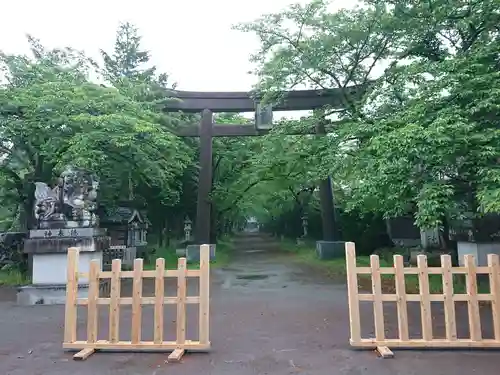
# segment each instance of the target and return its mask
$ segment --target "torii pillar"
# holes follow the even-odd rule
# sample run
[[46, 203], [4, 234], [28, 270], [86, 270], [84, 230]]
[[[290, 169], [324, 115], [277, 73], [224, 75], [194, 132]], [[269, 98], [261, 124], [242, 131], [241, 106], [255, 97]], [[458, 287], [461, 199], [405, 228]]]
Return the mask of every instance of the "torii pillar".
[[196, 244], [210, 244], [211, 214], [211, 205], [210, 196], [212, 185], [212, 143], [213, 121], [213, 112], [206, 108], [202, 113], [199, 135], [200, 141], [200, 164], [198, 188], [197, 203], [197, 210], [195, 226], [195, 236]]

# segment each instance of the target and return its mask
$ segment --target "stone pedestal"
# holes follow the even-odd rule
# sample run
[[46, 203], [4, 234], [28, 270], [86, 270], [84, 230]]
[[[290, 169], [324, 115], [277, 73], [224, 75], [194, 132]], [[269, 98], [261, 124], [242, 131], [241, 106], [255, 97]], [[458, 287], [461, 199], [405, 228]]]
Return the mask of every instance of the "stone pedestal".
[[[78, 272], [89, 272], [91, 260], [98, 259], [102, 268], [103, 251], [109, 247], [109, 237], [105, 236], [105, 230], [94, 228], [72, 228], [65, 229], [31, 230], [25, 244], [24, 252], [32, 255], [32, 285], [25, 286], [20, 288], [17, 298], [19, 304], [64, 304], [67, 272], [67, 251], [69, 247], [78, 247], [80, 251]], [[79, 279], [79, 296], [86, 297], [88, 279]]]
[[464, 266], [464, 255], [469, 254], [474, 255], [476, 262], [476, 266], [487, 266], [487, 254], [495, 254], [500, 255], [500, 242], [472, 242], [459, 241], [457, 244], [459, 266]]
[[319, 259], [326, 260], [345, 257], [345, 241], [316, 241], [316, 253]]
[[[17, 303], [20, 305], [51, 305], [55, 304], [64, 306], [66, 297], [66, 284], [41, 284], [37, 285], [33, 284], [26, 286], [20, 287], [17, 296]], [[79, 284], [77, 298], [86, 298], [88, 295], [88, 284]]]
[[[33, 262], [32, 283], [38, 285], [65, 284], [67, 275], [67, 253], [51, 253], [47, 254], [33, 254]], [[89, 251], [81, 250], [79, 254], [78, 272], [88, 273], [90, 270], [90, 261], [97, 258], [102, 268], [102, 251]], [[79, 279], [79, 284], [87, 284], [89, 280], [85, 279]]]
[[124, 269], [133, 268], [134, 261], [137, 257], [137, 247], [128, 247], [125, 245], [113, 245], [103, 253], [103, 270], [107, 271], [111, 270], [112, 261], [115, 259], [120, 259], [122, 262], [122, 266]]
[[[201, 245], [188, 245], [186, 248], [186, 255], [187, 262], [199, 262], [200, 258], [200, 253]], [[214, 261], [215, 260], [215, 256], [216, 246], [215, 244], [210, 244], [210, 261]]]

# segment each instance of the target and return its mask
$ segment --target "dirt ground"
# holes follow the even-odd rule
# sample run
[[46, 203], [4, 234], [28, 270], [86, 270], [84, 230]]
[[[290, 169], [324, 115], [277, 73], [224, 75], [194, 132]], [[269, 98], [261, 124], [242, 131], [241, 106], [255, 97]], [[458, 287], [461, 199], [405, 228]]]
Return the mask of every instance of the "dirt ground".
[[[371, 351], [352, 350], [349, 346], [349, 324], [346, 289], [344, 285], [331, 282], [302, 269], [285, 257], [253, 253], [237, 259], [227, 269], [212, 269], [211, 310], [211, 333], [212, 351], [208, 353], [187, 353], [180, 364], [166, 363], [167, 353], [96, 353], [83, 362], [72, 361], [72, 354], [61, 350], [64, 306], [40, 306], [24, 307], [15, 305], [15, 292], [7, 289], [0, 290], [0, 375], [142, 375], [179, 374], [248, 375], [262, 374], [361, 375], [403, 375], [422, 374], [443, 375], [498, 374], [500, 367], [500, 351], [395, 351], [395, 359], [380, 359]], [[364, 337], [373, 330], [370, 304], [362, 304], [361, 312], [365, 321]], [[386, 317], [388, 336], [392, 335], [397, 325], [394, 308], [388, 306]], [[418, 304], [409, 308], [413, 334], [418, 334], [419, 319]], [[188, 311], [188, 339], [197, 328], [195, 322], [196, 311]], [[152, 312], [144, 311], [144, 335], [151, 335]], [[128, 321], [130, 311], [124, 310], [122, 314], [123, 338], [129, 337]], [[78, 321], [80, 331], [85, 329], [84, 311]], [[442, 332], [443, 322], [436, 318], [436, 334]], [[166, 311], [165, 321], [172, 320], [174, 312]], [[102, 311], [101, 322], [106, 323], [106, 313]], [[459, 308], [458, 316], [464, 320], [463, 309]], [[484, 328], [486, 337], [491, 328], [487, 324]]]

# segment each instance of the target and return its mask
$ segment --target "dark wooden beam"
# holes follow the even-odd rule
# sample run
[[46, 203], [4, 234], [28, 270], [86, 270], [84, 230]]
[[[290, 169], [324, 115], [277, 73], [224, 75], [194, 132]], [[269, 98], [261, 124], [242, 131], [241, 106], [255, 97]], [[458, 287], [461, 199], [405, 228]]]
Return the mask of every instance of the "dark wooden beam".
[[209, 244], [210, 240], [211, 208], [210, 195], [212, 187], [212, 140], [213, 114], [210, 110], [205, 109], [202, 114], [200, 130], [200, 165], [198, 185], [197, 212], [195, 227], [195, 239], [197, 244]]
[[[205, 109], [209, 109], [214, 112], [254, 112], [256, 107], [256, 102], [255, 93], [249, 92], [205, 92], [181, 91], [171, 90], [171, 99], [165, 103], [164, 111], [169, 112], [181, 111], [189, 113], [199, 113]], [[278, 102], [273, 104], [273, 111], [310, 110], [330, 106], [333, 108], [342, 108], [346, 105], [343, 100], [343, 89], [347, 96], [358, 98], [362, 96], [367, 89], [368, 85], [362, 86], [353, 86], [342, 89], [339, 88], [326, 90], [301, 90], [287, 91], [283, 93], [283, 98]]]
[[[213, 124], [212, 135], [214, 137], [252, 136], [260, 136], [268, 134], [270, 130], [257, 130], [253, 124], [244, 125], [236, 124]], [[174, 134], [181, 137], [200, 137], [200, 125], [187, 125], [173, 130]], [[286, 133], [288, 135], [299, 135], [316, 134], [316, 130], [312, 127], [309, 129], [291, 130]], [[343, 122], [347, 122], [351, 120], [341, 120], [338, 121], [327, 123], [325, 129], [327, 133], [331, 132], [337, 126]]]
[[[213, 124], [212, 135], [214, 137], [222, 137], [245, 136], [258, 136], [262, 135], [267, 134], [268, 131], [257, 131], [254, 125], [221, 124]], [[200, 133], [200, 129], [199, 125], [187, 125], [174, 130], [174, 134], [181, 137], [198, 137]]]

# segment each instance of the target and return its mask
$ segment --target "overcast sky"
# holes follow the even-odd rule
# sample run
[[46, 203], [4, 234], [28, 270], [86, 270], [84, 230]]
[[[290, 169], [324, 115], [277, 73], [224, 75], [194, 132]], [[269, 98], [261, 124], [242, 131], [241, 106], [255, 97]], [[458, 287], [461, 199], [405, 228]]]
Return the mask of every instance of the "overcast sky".
[[40, 39], [44, 45], [51, 47], [69, 46], [83, 50], [90, 56], [97, 57], [99, 48], [111, 51], [119, 22], [130, 21], [138, 27], [143, 37], [144, 47], [152, 52], [153, 61], [161, 71], [168, 72], [181, 90], [218, 91], [249, 90], [255, 82], [254, 78], [246, 73], [253, 68], [248, 61], [249, 55], [259, 47], [255, 36], [231, 30], [231, 24], [253, 20], [265, 13], [277, 11], [296, 1], [288, 0], [146, 0], [139, 1], [123, 0], [91, 0], [81, 1], [59, 0], [2, 0], [0, 16], [0, 50], [9, 53], [27, 52], [25, 34], [29, 33]]

